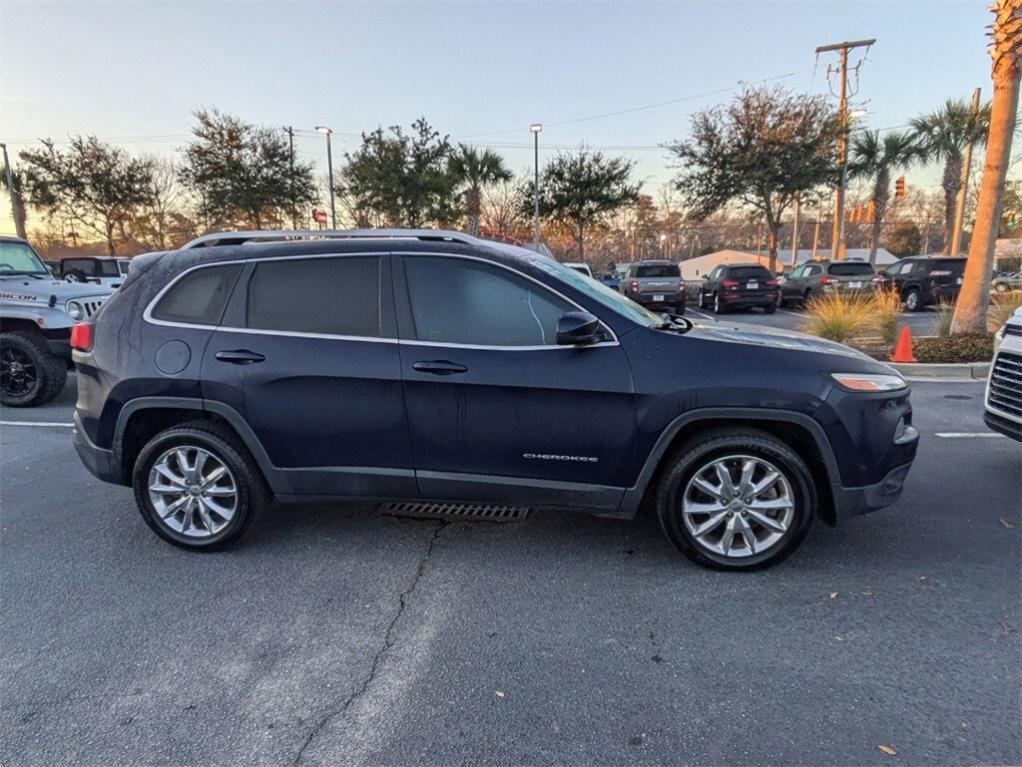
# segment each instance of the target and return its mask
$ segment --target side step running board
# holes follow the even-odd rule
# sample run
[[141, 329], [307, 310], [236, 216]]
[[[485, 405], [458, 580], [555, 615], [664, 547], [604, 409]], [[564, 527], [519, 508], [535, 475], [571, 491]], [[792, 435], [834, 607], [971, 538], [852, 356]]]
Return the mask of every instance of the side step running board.
[[439, 518], [457, 520], [475, 520], [495, 522], [511, 522], [525, 520], [531, 511], [527, 508], [498, 505], [433, 502], [393, 502], [380, 504], [378, 507], [383, 513], [398, 516], [426, 518]]

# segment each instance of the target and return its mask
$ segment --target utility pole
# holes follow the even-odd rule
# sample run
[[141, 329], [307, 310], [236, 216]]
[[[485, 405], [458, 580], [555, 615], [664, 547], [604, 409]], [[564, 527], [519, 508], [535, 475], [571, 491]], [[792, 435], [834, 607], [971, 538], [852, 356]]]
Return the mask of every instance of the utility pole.
[[538, 149], [539, 135], [542, 130], [542, 124], [538, 123], [534, 123], [530, 125], [530, 130], [534, 136], [534, 238], [534, 242], [538, 253], [540, 240], [539, 201], [539, 162]]
[[294, 184], [294, 161], [295, 157], [294, 148], [294, 131], [293, 126], [285, 126], [284, 129], [288, 135], [289, 143], [289, 167], [290, 171], [289, 182], [289, 189], [291, 196], [292, 227], [296, 230], [299, 228], [297, 207], [295, 203]]
[[18, 195], [14, 187], [13, 176], [7, 150], [7, 145], [4, 143], [0, 143], [0, 148], [2, 151], [5, 173], [5, 180], [9, 193], [12, 211], [18, 237], [26, 240], [26, 233], [23, 219], [19, 214], [20, 208]]
[[831, 242], [831, 259], [844, 259], [844, 214], [845, 192], [847, 181], [847, 162], [849, 129], [849, 113], [847, 100], [848, 80], [848, 54], [850, 50], [861, 47], [868, 48], [875, 43], [876, 39], [868, 39], [821, 46], [815, 49], [816, 54], [836, 51], [840, 51], [839, 80], [839, 116], [840, 132], [838, 140], [838, 164], [840, 175], [835, 197], [835, 210]]
[[792, 247], [791, 266], [793, 270], [796, 267], [799, 241], [799, 224], [800, 202], [800, 197], [796, 196], [794, 209], [793, 220]]
[[[971, 165], [974, 139], [970, 136], [964, 147], [960, 187], [957, 195], [955, 215], [951, 243], [950, 255], [958, 255], [961, 251], [961, 240]], [[981, 89], [977, 86], [972, 93], [971, 112], [974, 121], [979, 109], [981, 93]]]

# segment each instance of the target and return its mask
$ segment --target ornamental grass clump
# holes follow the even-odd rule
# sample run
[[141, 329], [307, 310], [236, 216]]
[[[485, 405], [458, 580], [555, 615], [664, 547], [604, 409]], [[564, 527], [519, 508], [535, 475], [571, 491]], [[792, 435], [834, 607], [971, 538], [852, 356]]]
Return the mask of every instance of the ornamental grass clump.
[[806, 305], [806, 312], [799, 329], [803, 331], [823, 338], [843, 343], [862, 335], [863, 331], [869, 328], [874, 312], [874, 308], [870, 299], [855, 294], [843, 295], [835, 292], [812, 298]]
[[994, 333], [1001, 328], [1018, 307], [1022, 306], [1022, 292], [1017, 292], [998, 294], [991, 297], [987, 318], [987, 330]]
[[872, 315], [872, 325], [881, 337], [885, 346], [892, 347], [896, 342], [902, 310], [902, 301], [896, 290], [878, 289], [872, 296], [870, 300]]

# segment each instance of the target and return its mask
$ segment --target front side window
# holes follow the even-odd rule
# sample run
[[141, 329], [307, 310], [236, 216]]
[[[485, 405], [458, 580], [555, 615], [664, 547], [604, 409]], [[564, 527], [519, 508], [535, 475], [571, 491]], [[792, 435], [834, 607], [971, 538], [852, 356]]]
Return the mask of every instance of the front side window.
[[248, 284], [247, 307], [247, 328], [287, 332], [364, 337], [382, 337], [380, 258], [359, 256], [281, 260], [257, 262]]
[[791, 279], [798, 278], [802, 277], [806, 269], [804, 265], [798, 267], [791, 273], [790, 277]]
[[155, 319], [170, 322], [213, 326], [220, 323], [226, 305], [242, 267], [238, 264], [199, 268], [186, 274], [177, 281], [160, 300], [153, 310], [151, 315]]
[[[471, 260], [445, 257], [405, 257], [404, 261], [411, 311], [417, 337], [419, 341], [489, 346], [543, 346], [556, 344], [556, 326], [561, 314], [578, 309], [539, 284], [499, 267]], [[565, 267], [567, 271], [589, 282], [596, 283]]]

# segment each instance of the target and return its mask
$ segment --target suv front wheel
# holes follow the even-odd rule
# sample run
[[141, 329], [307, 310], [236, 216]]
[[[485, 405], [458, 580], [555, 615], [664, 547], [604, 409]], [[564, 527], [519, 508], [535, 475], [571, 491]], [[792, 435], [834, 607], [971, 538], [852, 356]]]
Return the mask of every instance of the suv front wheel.
[[656, 505], [659, 521], [668, 538], [689, 558], [701, 565], [722, 570], [749, 570], [762, 568], [782, 561], [796, 549], [806, 535], [816, 509], [816, 495], [811, 475], [803, 460], [784, 443], [769, 434], [753, 429], [717, 429], [686, 443], [671, 457], [657, 489]]
[[141, 451], [135, 463], [133, 485], [137, 506], [147, 524], [162, 538], [175, 545], [194, 550], [215, 550], [225, 548], [240, 538], [257, 513], [268, 503], [268, 493], [257, 465], [231, 431], [215, 422], [197, 421], [168, 429], [156, 435]]

